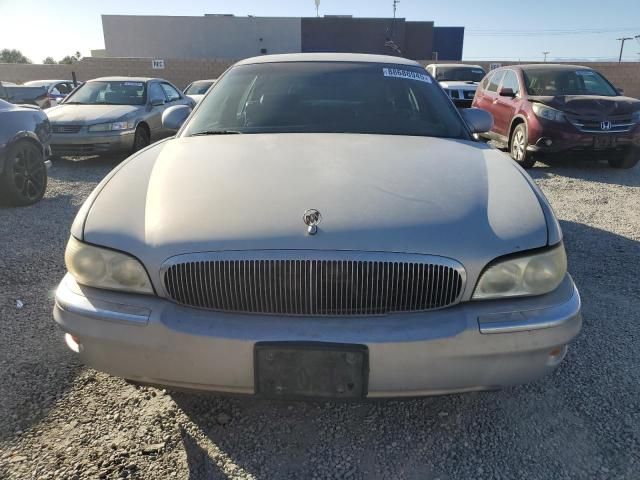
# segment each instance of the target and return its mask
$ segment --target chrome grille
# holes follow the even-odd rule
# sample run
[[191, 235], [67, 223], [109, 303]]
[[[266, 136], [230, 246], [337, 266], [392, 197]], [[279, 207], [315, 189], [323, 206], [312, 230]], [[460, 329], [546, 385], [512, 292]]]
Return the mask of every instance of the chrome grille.
[[414, 312], [442, 308], [458, 302], [462, 293], [465, 279], [464, 270], [457, 262], [437, 257], [437, 262], [361, 259], [355, 260], [343, 258], [329, 259], [306, 258], [294, 259], [263, 258], [259, 259], [227, 258], [223, 259], [195, 259], [188, 261], [174, 261], [163, 269], [162, 279], [167, 296], [179, 304], [206, 309], [233, 312], [292, 315], [373, 315], [394, 312]]
[[82, 126], [80, 125], [66, 125], [52, 124], [51, 128], [53, 133], [70, 134], [77, 133], [81, 130]]
[[[618, 115], [604, 118], [568, 116], [570, 122], [579, 130], [586, 133], [613, 133], [628, 132], [635, 125], [630, 115]], [[602, 128], [603, 122], [608, 124], [609, 128], [605, 129]]]

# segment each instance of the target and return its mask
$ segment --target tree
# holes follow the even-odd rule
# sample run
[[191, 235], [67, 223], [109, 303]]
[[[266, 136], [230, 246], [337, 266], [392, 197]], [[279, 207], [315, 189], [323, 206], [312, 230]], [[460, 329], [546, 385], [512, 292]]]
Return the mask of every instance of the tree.
[[73, 55], [68, 55], [66, 56], [57, 63], [61, 64], [71, 64], [76, 62], [80, 60], [82, 57], [81, 53], [78, 51]]
[[71, 64], [75, 62], [76, 61], [75, 57], [67, 55], [57, 63], [61, 64]]
[[50, 65], [58, 63], [50, 56], [48, 56], [41, 62], [44, 64]]
[[4, 49], [0, 51], [0, 63], [11, 63], [32, 64], [31, 60], [22, 54], [23, 53], [16, 49]]

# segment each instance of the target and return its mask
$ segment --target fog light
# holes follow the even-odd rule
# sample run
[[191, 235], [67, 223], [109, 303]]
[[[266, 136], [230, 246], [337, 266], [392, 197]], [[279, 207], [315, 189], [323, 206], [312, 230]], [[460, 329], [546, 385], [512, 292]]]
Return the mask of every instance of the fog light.
[[547, 147], [548, 147], [552, 146], [553, 142], [553, 140], [551, 139], [545, 139], [544, 142]]
[[65, 336], [65, 341], [67, 345], [70, 349], [76, 353], [80, 352], [81, 347], [80, 340], [68, 333], [66, 333]]
[[568, 348], [567, 344], [562, 346], [556, 347], [551, 350], [548, 355], [547, 364], [549, 366], [556, 366], [560, 364], [566, 355]]

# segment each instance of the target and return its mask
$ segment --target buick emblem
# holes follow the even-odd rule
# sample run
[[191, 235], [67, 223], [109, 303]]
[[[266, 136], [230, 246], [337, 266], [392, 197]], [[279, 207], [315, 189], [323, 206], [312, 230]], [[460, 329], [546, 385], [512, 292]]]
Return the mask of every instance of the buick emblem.
[[600, 127], [601, 125], [601, 130], [610, 130], [612, 126], [610, 121], [602, 121]]
[[307, 230], [308, 234], [313, 235], [317, 234], [317, 225], [322, 221], [322, 217], [319, 211], [315, 209], [309, 209], [304, 212], [303, 217], [303, 222], [307, 225], [308, 229]]

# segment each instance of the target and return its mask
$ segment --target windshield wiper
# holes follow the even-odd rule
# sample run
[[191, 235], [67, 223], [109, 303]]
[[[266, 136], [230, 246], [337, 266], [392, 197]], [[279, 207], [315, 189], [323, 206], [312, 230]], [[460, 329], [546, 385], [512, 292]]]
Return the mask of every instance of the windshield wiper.
[[68, 101], [63, 103], [66, 105], [78, 105], [85, 104], [82, 102], [72, 101]]
[[190, 135], [188, 136], [197, 136], [218, 135], [236, 134], [240, 134], [244, 133], [239, 131], [233, 130], [206, 130], [208, 131], [197, 132]]

